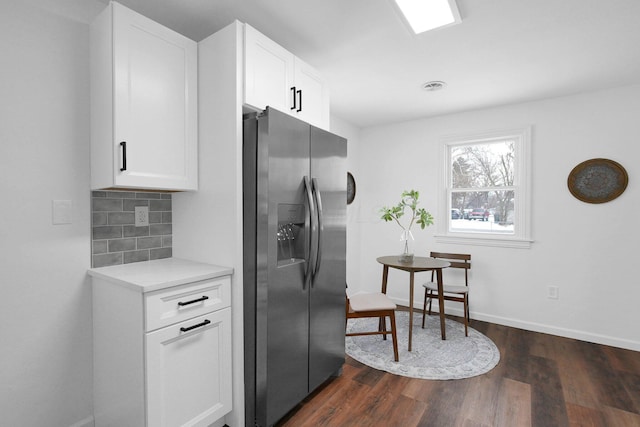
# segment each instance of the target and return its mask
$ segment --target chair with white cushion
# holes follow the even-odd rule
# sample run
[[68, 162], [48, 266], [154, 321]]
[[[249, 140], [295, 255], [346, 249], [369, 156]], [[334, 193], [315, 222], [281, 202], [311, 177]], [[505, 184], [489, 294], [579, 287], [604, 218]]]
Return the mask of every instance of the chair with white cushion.
[[[374, 335], [381, 334], [385, 340], [387, 335], [391, 333], [393, 342], [394, 358], [396, 362], [399, 360], [396, 330], [395, 313], [396, 305], [384, 293], [367, 293], [350, 296], [346, 300], [346, 321], [351, 318], [361, 318], [376, 317], [380, 319], [378, 331], [346, 333], [346, 336], [351, 336]], [[391, 331], [387, 331], [386, 326], [386, 317], [390, 317]]]
[[[463, 303], [464, 314], [465, 336], [468, 336], [469, 312], [468, 296], [469, 290], [468, 272], [471, 267], [471, 254], [444, 253], [440, 252], [431, 252], [430, 257], [439, 259], [450, 262], [450, 268], [464, 269], [464, 284], [454, 285], [449, 285], [445, 283], [443, 286], [445, 301], [454, 301]], [[431, 306], [433, 298], [438, 298], [438, 288], [437, 283], [434, 279], [434, 273], [432, 270], [431, 281], [422, 285], [425, 289], [423, 311], [422, 328], [425, 328], [425, 313], [427, 309], [427, 299], [429, 305], [428, 314], [431, 315]]]

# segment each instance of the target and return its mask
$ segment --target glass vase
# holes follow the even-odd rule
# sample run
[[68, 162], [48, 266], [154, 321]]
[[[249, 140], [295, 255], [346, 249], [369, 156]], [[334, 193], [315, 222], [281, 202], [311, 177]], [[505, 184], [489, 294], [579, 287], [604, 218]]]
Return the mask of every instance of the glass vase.
[[404, 231], [401, 236], [401, 240], [404, 244], [402, 253], [399, 258], [399, 261], [403, 263], [412, 263], [414, 256], [412, 249], [410, 246], [410, 242], [413, 241], [413, 237], [410, 231]]

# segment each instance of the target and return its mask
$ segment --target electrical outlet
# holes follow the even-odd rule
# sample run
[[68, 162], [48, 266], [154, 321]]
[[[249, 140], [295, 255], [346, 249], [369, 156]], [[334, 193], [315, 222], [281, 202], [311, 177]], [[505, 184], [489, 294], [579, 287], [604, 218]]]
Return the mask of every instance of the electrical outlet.
[[551, 299], [559, 299], [559, 287], [557, 286], [548, 286], [548, 298]]
[[135, 209], [135, 225], [136, 227], [147, 226], [149, 225], [149, 219], [148, 206], [136, 206]]

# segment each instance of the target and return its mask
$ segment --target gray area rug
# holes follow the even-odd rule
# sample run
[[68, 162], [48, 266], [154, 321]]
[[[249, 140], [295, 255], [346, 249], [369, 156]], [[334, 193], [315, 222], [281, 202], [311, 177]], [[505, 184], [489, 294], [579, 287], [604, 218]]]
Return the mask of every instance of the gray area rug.
[[[396, 311], [396, 322], [398, 342], [399, 362], [394, 362], [391, 335], [384, 341], [381, 335], [346, 337], [346, 351], [349, 356], [368, 366], [394, 374], [413, 378], [443, 380], [468, 378], [486, 373], [495, 367], [500, 359], [500, 353], [496, 346], [489, 338], [470, 327], [469, 336], [465, 337], [463, 324], [446, 318], [446, 341], [441, 340], [439, 319], [437, 315], [427, 316], [424, 330], [421, 326], [422, 314], [414, 312], [412, 350], [408, 351], [408, 335], [409, 313], [404, 311]], [[351, 332], [362, 331], [376, 331], [378, 322], [378, 318], [363, 318], [359, 319], [349, 319], [347, 331]]]

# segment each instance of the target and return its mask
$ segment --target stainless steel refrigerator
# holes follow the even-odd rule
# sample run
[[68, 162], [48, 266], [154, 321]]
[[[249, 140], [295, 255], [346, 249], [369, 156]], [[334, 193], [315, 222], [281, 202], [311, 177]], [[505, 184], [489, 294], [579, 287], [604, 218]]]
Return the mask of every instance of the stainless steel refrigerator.
[[274, 109], [268, 107], [263, 113], [247, 115], [244, 119], [244, 165], [244, 297], [246, 426], [271, 426], [331, 376], [340, 373], [344, 360], [346, 257], [346, 167], [347, 141], [343, 138], [308, 124]]

